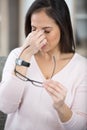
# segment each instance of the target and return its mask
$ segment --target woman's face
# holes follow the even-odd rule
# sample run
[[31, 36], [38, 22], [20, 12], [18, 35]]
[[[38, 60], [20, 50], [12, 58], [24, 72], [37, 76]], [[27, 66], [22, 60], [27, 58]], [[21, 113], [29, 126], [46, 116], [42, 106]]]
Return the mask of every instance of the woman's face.
[[31, 25], [32, 31], [40, 30], [44, 30], [44, 34], [46, 38], [47, 42], [47, 44], [42, 47], [41, 50], [45, 52], [50, 52], [48, 51], [52, 52], [60, 50], [58, 48], [58, 44], [60, 41], [60, 28], [59, 27], [53, 19], [46, 14], [44, 10], [43, 10], [39, 12], [37, 12], [32, 14], [31, 19]]

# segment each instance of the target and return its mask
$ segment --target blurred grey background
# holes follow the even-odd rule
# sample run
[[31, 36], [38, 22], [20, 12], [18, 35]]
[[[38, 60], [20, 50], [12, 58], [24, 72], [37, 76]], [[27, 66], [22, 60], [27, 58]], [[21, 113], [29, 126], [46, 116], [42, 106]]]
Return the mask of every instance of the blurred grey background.
[[[7, 56], [10, 52], [13, 49], [17, 47], [22, 45], [24, 41], [25, 37], [24, 32], [24, 23], [25, 15], [27, 11], [27, 10], [31, 4], [34, 0], [0, 0], [0, 56]], [[87, 49], [87, 0], [66, 0], [67, 3], [70, 10], [70, 11], [72, 22], [74, 34], [75, 39], [76, 43], [77, 52], [84, 56], [87, 56], [86, 47]]]

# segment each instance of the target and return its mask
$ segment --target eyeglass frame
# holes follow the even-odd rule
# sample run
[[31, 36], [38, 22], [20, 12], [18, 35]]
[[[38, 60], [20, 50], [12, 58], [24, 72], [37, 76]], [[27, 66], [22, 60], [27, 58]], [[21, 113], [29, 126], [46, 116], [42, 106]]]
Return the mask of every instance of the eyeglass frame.
[[[15, 69], [14, 71], [16, 76], [22, 80], [27, 82], [28, 81], [29, 81], [34, 85], [38, 87], [42, 87], [43, 82], [38, 81], [34, 80], [31, 79], [26, 76], [25, 76], [19, 72]], [[18, 74], [26, 79], [26, 80], [23, 79], [18, 76], [17, 74]], [[38, 84], [41, 84], [39, 85], [35, 85]], [[36, 83], [36, 84], [35, 84], [35, 83]]]

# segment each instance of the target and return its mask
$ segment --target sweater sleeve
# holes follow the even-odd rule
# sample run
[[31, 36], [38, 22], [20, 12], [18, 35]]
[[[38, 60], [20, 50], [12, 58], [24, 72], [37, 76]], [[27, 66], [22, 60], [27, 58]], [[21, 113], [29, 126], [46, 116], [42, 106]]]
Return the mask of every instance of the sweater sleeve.
[[9, 113], [15, 112], [18, 108], [21, 102], [21, 101], [23, 94], [25, 86], [25, 82], [21, 81], [21, 80], [14, 76], [11, 76], [9, 79], [3, 82], [1, 82], [0, 87], [0, 110], [3, 111], [3, 112], [8, 114]]
[[86, 102], [87, 98], [87, 74], [86, 70], [87, 70], [86, 68], [84, 75], [85, 74], [82, 79], [82, 80], [79, 85], [76, 89], [73, 102], [71, 108], [71, 109], [73, 113], [72, 117], [71, 118], [68, 122], [64, 123], [62, 123], [64, 127], [64, 130], [87, 130], [87, 100]]
[[21, 49], [16, 49], [12, 51], [9, 55], [6, 62], [3, 72], [2, 80], [0, 84], [0, 110], [4, 112], [5, 113], [10, 113], [15, 112], [18, 108], [21, 102], [25, 87], [26, 86], [24, 81], [22, 81], [12, 74], [14, 70], [15, 64], [15, 59], [19, 56], [20, 50]]

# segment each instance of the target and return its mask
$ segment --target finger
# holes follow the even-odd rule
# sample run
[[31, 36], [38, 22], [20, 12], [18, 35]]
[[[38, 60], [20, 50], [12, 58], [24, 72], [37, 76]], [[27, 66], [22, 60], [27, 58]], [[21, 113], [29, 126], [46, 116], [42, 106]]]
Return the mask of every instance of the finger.
[[44, 39], [46, 39], [45, 35], [40, 36], [37, 40], [37, 43], [41, 44], [39, 43], [43, 42]]
[[50, 84], [51, 89], [52, 88], [59, 93], [65, 96], [67, 92], [65, 88], [63, 86], [56, 82], [52, 83], [54, 84]]
[[37, 31], [36, 35], [33, 36], [37, 38], [38, 38], [44, 34], [44, 30], [39, 30], [41, 31]]
[[52, 88], [48, 86], [47, 88], [46, 88], [49, 93], [57, 98], [63, 99], [65, 96], [65, 94], [63, 93], [61, 93]]
[[59, 93], [65, 96], [67, 92], [65, 88], [63, 87], [61, 87], [61, 85], [59, 83], [52, 80], [48, 80], [50, 81], [45, 82], [45, 87], [49, 86], [50, 87], [56, 91], [58, 92], [56, 93]]
[[61, 94], [54, 91], [50, 88], [47, 88], [47, 91], [55, 103], [59, 103], [60, 101], [64, 101], [65, 97]]
[[56, 91], [52, 88], [48, 86], [46, 89], [49, 93], [55, 96], [57, 96], [58, 92]]
[[47, 40], [45, 39], [40, 43], [40, 47], [39, 45], [40, 49], [45, 45], [47, 44]]
[[31, 37], [32, 39], [33, 35], [35, 37], [38, 32], [38, 30], [30, 32], [26, 38], [30, 38]]
[[57, 97], [57, 96], [59, 92], [54, 89], [55, 88], [50, 87], [50, 85], [48, 84], [44, 84], [44, 86], [48, 92], [48, 93]]

